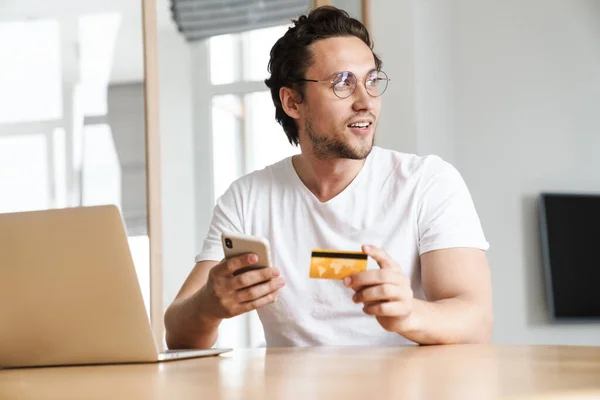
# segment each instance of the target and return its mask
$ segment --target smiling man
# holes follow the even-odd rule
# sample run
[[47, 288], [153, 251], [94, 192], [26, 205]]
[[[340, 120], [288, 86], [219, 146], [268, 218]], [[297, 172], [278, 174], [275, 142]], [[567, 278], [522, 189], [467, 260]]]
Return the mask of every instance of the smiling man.
[[[458, 170], [438, 157], [401, 153], [373, 146], [383, 93], [390, 83], [364, 26], [345, 12], [332, 7], [321, 7], [298, 19], [271, 49], [269, 86], [276, 109], [276, 117], [292, 145], [299, 145], [302, 153], [238, 179], [217, 202], [208, 234], [195, 266], [165, 316], [169, 348], [206, 348], [214, 345], [221, 320], [256, 309], [262, 322], [268, 346], [439, 344], [489, 342], [492, 328], [492, 308], [490, 275], [485, 253], [488, 247], [471, 196]], [[344, 281], [308, 278], [311, 251], [315, 249], [361, 250], [377, 263], [374, 267], [347, 277]], [[220, 238], [222, 231], [265, 237], [270, 242], [274, 267], [235, 275], [234, 271], [257, 262], [253, 254], [224, 261]]]

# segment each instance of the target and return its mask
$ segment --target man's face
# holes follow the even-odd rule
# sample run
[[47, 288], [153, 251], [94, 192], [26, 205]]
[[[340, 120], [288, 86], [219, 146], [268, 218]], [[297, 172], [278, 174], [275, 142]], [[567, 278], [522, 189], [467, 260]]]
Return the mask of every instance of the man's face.
[[314, 155], [320, 159], [363, 159], [367, 157], [373, 146], [375, 129], [380, 108], [380, 98], [369, 95], [365, 86], [365, 80], [376, 67], [373, 55], [369, 47], [356, 37], [348, 36], [319, 40], [312, 44], [313, 63], [306, 73], [304, 79], [333, 81], [340, 72], [349, 71], [356, 76], [356, 90], [347, 98], [339, 98], [333, 91], [332, 84], [309, 82], [305, 84], [304, 101], [301, 105], [298, 123], [302, 138], [311, 142]]

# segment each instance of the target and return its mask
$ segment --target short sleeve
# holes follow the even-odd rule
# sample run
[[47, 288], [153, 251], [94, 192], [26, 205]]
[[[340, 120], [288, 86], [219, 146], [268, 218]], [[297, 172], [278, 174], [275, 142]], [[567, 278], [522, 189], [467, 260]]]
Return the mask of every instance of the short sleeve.
[[489, 244], [486, 239], [470, 193], [460, 173], [450, 164], [435, 156], [429, 156], [423, 166], [420, 185], [418, 213], [419, 251], [420, 255], [433, 250], [461, 247], [477, 248], [483, 250], [489, 250]]
[[242, 211], [240, 206], [241, 200], [237, 194], [236, 186], [232, 185], [228, 189], [218, 200], [213, 210], [213, 214], [209, 228], [200, 253], [195, 258], [195, 262], [210, 260], [219, 261], [224, 258], [224, 254], [221, 242], [221, 235], [223, 231], [235, 233], [242, 233]]

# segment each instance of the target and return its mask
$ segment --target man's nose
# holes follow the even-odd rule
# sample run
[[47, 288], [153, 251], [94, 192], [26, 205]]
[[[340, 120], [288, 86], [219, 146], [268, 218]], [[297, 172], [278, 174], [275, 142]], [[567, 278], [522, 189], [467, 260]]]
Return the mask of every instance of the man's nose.
[[367, 91], [366, 87], [363, 82], [358, 82], [354, 92], [352, 95], [353, 99], [353, 108], [355, 111], [359, 111], [363, 110], [370, 111], [374, 108], [374, 106], [376, 99], [370, 95]]

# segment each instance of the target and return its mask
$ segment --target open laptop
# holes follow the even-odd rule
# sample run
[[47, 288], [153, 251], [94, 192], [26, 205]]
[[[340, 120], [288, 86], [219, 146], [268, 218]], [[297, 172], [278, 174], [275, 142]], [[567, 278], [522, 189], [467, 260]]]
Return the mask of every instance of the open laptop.
[[185, 350], [160, 353], [154, 339], [130, 251], [120, 211], [114, 206], [98, 206], [0, 214], [0, 368], [11, 367], [121, 363], [139, 363], [217, 355], [232, 349]]

